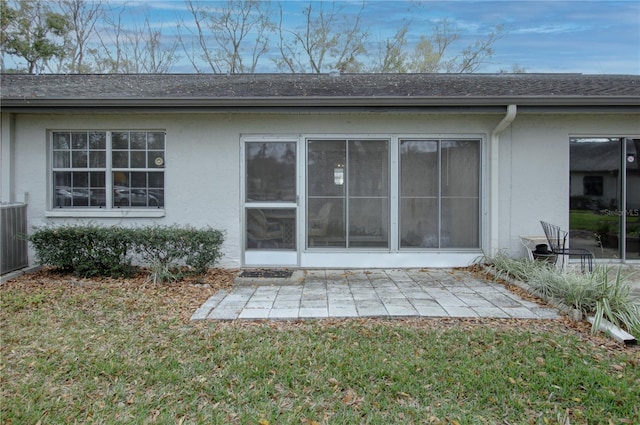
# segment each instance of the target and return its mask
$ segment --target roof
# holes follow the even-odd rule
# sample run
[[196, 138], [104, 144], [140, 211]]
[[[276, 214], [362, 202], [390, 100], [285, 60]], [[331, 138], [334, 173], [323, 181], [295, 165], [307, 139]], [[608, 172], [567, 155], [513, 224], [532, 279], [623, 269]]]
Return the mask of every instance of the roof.
[[4, 74], [0, 77], [2, 107], [103, 107], [270, 106], [491, 106], [511, 104], [526, 105], [587, 105], [640, 106], [640, 75], [520, 74], [233, 74], [46, 74], [42, 75]]

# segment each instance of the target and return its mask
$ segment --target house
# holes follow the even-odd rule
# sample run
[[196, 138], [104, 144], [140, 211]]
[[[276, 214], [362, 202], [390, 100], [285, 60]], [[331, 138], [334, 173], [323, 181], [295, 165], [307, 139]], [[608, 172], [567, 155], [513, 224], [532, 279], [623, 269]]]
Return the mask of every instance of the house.
[[[127, 225], [175, 224], [222, 229], [226, 234], [222, 266], [357, 267], [447, 267], [468, 265], [483, 254], [504, 250], [514, 255], [523, 255], [521, 235], [541, 235], [540, 219], [570, 228], [570, 199], [575, 190], [569, 167], [576, 161], [570, 148], [575, 141], [606, 140], [619, 165], [636, 153], [640, 134], [640, 76], [560, 74], [331, 74], [173, 75], [1, 75], [2, 166], [1, 201], [28, 201], [28, 225], [90, 223]], [[625, 208], [625, 201], [637, 203], [639, 168], [629, 167], [618, 175], [616, 199], [620, 227], [635, 226], [633, 208]], [[616, 258], [626, 262], [640, 259], [621, 242]], [[597, 192], [599, 183], [592, 179], [581, 186]]]

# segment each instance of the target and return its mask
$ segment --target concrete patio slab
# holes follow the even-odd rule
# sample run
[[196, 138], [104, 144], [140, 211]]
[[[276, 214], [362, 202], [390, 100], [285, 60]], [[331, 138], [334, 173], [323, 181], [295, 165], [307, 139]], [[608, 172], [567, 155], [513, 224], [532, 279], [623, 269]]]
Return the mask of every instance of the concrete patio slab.
[[323, 318], [376, 317], [471, 317], [542, 319], [552, 319], [561, 317], [556, 309], [525, 300], [506, 289], [503, 285], [481, 278], [464, 269], [379, 269], [371, 270], [349, 269], [316, 269], [312, 270], [296, 270], [291, 278], [242, 278], [237, 280], [231, 290], [219, 292], [208, 299], [192, 316], [192, 320], [289, 320]]

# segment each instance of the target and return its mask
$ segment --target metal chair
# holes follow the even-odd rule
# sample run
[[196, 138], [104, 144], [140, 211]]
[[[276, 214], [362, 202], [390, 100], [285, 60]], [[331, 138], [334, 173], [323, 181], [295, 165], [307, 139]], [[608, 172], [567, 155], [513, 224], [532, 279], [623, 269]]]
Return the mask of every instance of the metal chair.
[[[584, 272], [585, 264], [586, 262], [588, 266], [589, 272], [592, 272], [593, 254], [591, 251], [583, 248], [566, 248], [568, 232], [560, 229], [560, 227], [543, 221], [540, 221], [541, 224], [550, 247], [553, 254], [557, 256], [576, 257], [580, 258], [582, 272]], [[563, 267], [565, 263], [563, 259]]]

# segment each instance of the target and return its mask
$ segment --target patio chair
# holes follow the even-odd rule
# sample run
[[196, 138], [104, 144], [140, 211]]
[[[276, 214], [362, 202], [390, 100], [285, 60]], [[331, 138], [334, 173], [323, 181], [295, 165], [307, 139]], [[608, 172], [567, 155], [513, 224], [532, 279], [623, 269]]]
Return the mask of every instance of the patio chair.
[[[593, 254], [591, 251], [583, 248], [567, 248], [566, 243], [567, 245], [568, 232], [560, 229], [560, 227], [543, 221], [540, 221], [552, 253], [556, 255], [556, 263], [557, 261], [557, 257], [561, 256], [570, 258], [573, 257], [579, 257], [580, 259], [582, 272], [584, 272], [585, 262], [588, 266], [589, 272], [592, 272]], [[563, 258], [563, 267], [565, 263]]]
[[283, 232], [281, 223], [277, 222], [269, 222], [261, 209], [248, 209], [248, 229], [247, 231], [249, 240], [257, 245], [258, 248], [278, 248], [278, 242], [283, 240]]
[[333, 203], [329, 202], [325, 202], [322, 206], [316, 216], [309, 217], [308, 224], [308, 235], [311, 242], [313, 245], [316, 238], [321, 238], [326, 236], [328, 231], [328, 227], [330, 219], [330, 215], [332, 208]]

